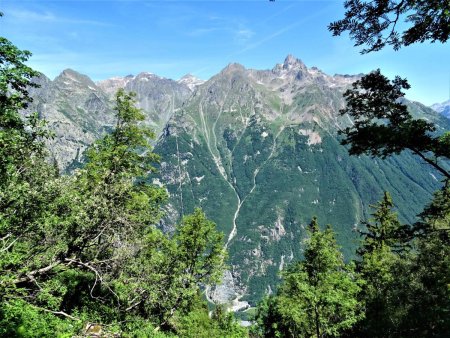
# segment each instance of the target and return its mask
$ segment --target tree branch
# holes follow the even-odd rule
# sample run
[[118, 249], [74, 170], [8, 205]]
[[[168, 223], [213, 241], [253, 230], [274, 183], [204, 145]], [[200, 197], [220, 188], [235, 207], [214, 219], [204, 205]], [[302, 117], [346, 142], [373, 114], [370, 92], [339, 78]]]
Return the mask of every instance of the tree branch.
[[85, 263], [81, 261], [75, 259], [65, 258], [64, 262], [69, 262], [69, 264], [75, 264], [83, 267], [93, 272], [96, 276], [96, 280], [93, 287], [91, 289], [90, 293], [91, 297], [95, 298], [92, 294], [93, 290], [95, 287], [97, 283], [97, 281], [100, 281], [116, 298], [119, 305], [120, 303], [120, 299], [116, 293], [105, 283], [104, 284], [102, 276], [101, 274], [96, 268], [92, 266], [88, 263]]
[[18, 279], [13, 282], [15, 284], [21, 283], [23, 282], [32, 281], [34, 278], [34, 276], [39, 275], [51, 270], [58, 265], [62, 263], [59, 259], [58, 261], [55, 262], [46, 267], [36, 270], [30, 272], [25, 275], [27, 276]]
[[415, 148], [410, 148], [413, 152], [414, 153], [424, 160], [424, 161], [432, 166], [444, 176], [448, 179], [450, 179], [450, 173], [440, 166], [434, 161], [428, 158]]
[[77, 317], [75, 317], [66, 313], [62, 311], [54, 311], [40, 307], [30, 304], [37, 309], [41, 310], [45, 312], [51, 313], [56, 315], [60, 315], [65, 317], [76, 321], [80, 321], [81, 319]]
[[13, 240], [8, 246], [4, 247], [1, 249], [0, 248], [0, 252], [3, 252], [8, 250], [18, 239], [19, 238], [17, 238]]

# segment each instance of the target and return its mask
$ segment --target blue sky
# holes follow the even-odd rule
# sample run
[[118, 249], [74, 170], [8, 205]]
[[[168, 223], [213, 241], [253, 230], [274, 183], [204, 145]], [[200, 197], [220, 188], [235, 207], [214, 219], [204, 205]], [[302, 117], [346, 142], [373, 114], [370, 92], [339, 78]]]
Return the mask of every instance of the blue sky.
[[243, 1], [187, 0], [183, 1], [121, 0], [85, 1], [67, 0], [0, 0], [0, 9], [5, 15], [0, 21], [0, 33], [21, 48], [30, 50], [33, 54], [29, 65], [53, 78], [66, 68], [72, 68], [97, 80], [147, 71], [169, 78], [177, 79], [187, 73], [191, 73], [203, 79], [207, 79], [232, 62], [239, 62], [248, 68], [268, 69], [283, 61], [288, 54], [292, 54], [302, 60], [308, 67], [315, 66], [330, 74], [351, 74], [364, 73], [379, 68], [388, 76], [400, 75], [407, 78], [412, 86], [406, 97], [429, 104], [448, 100], [450, 95], [450, 43], [413, 45], [395, 52], [388, 48], [380, 52], [362, 56], [347, 36], [333, 37], [327, 30], [327, 24], [343, 16], [343, 0], [282, 1], [252, 0]]

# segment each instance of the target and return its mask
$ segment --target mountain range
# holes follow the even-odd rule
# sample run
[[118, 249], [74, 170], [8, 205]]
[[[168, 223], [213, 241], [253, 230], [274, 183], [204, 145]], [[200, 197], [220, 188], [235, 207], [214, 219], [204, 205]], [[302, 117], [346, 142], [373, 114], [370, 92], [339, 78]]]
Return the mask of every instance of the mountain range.
[[[199, 205], [226, 235], [226, 246], [229, 252], [229, 267], [222, 285], [208, 289], [208, 297], [215, 300], [232, 302], [235, 310], [256, 304], [263, 294], [273, 292], [279, 280], [279, 271], [290, 262], [301, 257], [307, 226], [313, 216], [318, 216], [320, 225], [332, 224], [346, 256], [351, 257], [357, 241], [356, 229], [370, 216], [370, 206], [382, 197], [383, 191], [388, 190], [393, 196], [402, 222], [415, 222], [416, 216], [442, 182], [439, 174], [408, 153], [382, 160], [364, 156], [350, 157], [345, 147], [340, 145], [339, 131], [353, 122], [346, 116], [340, 116], [339, 110], [345, 106], [342, 94], [360, 75], [328, 75], [314, 67], [309, 68], [292, 55], [270, 70], [252, 70], [238, 64], [230, 64], [206, 82], [189, 75], [176, 81], [148, 73], [113, 78], [95, 83], [86, 76], [67, 69], [52, 81], [43, 76], [35, 80], [42, 86], [31, 91], [35, 102], [29, 107], [47, 119], [56, 136], [49, 143], [52, 153], [61, 169], [68, 172], [83, 164], [83, 151], [96, 139], [113, 128], [113, 97], [118, 88], [136, 92], [137, 104], [146, 114], [146, 124], [154, 128], [158, 136], [154, 150], [162, 156], [158, 174], [149, 178], [156, 184], [164, 184], [171, 195], [164, 224], [168, 226]], [[414, 116], [434, 122], [440, 131], [450, 130], [450, 121], [421, 103], [405, 101]]]
[[449, 100], [442, 103], [432, 105], [431, 108], [435, 110], [437, 112], [441, 114], [450, 119], [450, 100]]

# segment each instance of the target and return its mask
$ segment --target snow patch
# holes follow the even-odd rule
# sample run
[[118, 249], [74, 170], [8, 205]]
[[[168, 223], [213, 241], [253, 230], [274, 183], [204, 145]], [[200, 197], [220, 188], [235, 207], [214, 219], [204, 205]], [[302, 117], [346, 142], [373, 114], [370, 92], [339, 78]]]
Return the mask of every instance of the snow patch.
[[159, 178], [154, 178], [152, 182], [154, 185], [161, 187], [163, 187], [163, 185], [160, 181]]
[[197, 182], [201, 182], [203, 180], [204, 176], [204, 175], [200, 177], [194, 177], [194, 178]]
[[438, 181], [438, 180], [434, 174], [430, 173], [429, 173], [434, 180], [437, 181]]

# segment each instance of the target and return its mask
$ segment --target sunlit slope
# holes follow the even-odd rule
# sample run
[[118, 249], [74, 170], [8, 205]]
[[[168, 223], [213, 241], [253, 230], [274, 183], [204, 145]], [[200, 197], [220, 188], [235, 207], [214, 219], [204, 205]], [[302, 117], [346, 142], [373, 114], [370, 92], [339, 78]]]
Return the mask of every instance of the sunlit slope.
[[[314, 215], [318, 216], [321, 224], [332, 223], [346, 255], [351, 255], [356, 240], [355, 229], [362, 219], [368, 218], [369, 205], [377, 201], [386, 189], [392, 193], [402, 220], [412, 222], [440, 183], [440, 176], [408, 153], [385, 160], [349, 156], [346, 149], [339, 144], [338, 130], [352, 122], [346, 117], [340, 117], [338, 111], [343, 105], [342, 93], [356, 77], [344, 76], [329, 76], [314, 68], [308, 69], [298, 60], [288, 56], [284, 63], [269, 71], [248, 70], [237, 64], [230, 65], [195, 91], [191, 100], [172, 117], [156, 148], [162, 156], [161, 181], [166, 184], [171, 195], [170, 217], [176, 218], [198, 206], [202, 207], [226, 234], [233, 276], [241, 285], [240, 293], [252, 303], [276, 285], [277, 274], [283, 265], [300, 256], [305, 227]], [[421, 105], [411, 104], [415, 115], [439, 122], [442, 128], [448, 128], [447, 122]]]

